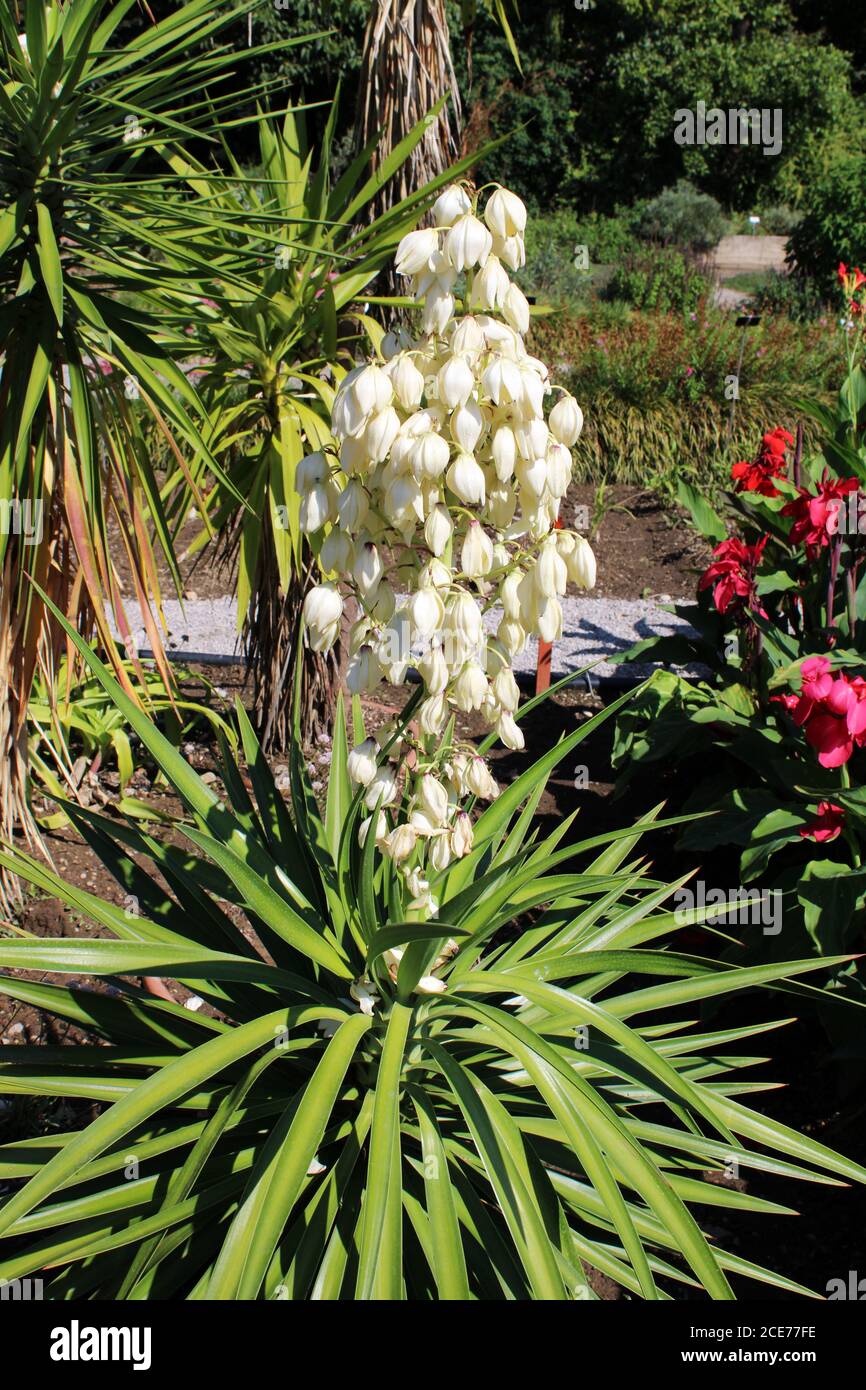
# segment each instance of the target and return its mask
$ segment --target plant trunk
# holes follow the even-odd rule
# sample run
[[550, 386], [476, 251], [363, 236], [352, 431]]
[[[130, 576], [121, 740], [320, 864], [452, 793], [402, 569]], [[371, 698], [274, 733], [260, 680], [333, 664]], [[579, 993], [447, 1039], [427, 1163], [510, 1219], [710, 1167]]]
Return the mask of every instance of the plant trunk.
[[[293, 572], [287, 591], [282, 588], [270, 530], [264, 526], [256, 585], [244, 620], [243, 643], [253, 684], [253, 707], [261, 744], [265, 752], [286, 752], [292, 742], [294, 687], [301, 615], [309, 558], [300, 573]], [[340, 674], [341, 648], [339, 643], [326, 656], [301, 648], [301, 736], [305, 747], [310, 747], [330, 731]]]

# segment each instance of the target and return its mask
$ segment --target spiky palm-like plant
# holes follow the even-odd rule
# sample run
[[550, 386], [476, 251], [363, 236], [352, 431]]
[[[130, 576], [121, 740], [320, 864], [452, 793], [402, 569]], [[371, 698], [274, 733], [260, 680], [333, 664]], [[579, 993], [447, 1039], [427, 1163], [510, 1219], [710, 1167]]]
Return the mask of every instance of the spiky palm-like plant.
[[[87, 1127], [0, 1146], [0, 1180], [14, 1185], [0, 1206], [1, 1277], [10, 1280], [43, 1271], [49, 1298], [556, 1300], [594, 1298], [586, 1267], [602, 1271], [637, 1298], [669, 1298], [682, 1284], [728, 1300], [732, 1273], [800, 1293], [807, 1291], [710, 1240], [693, 1207], [780, 1213], [789, 1209], [707, 1178], [724, 1166], [818, 1182], [833, 1174], [864, 1182], [864, 1169], [748, 1106], [745, 1068], [759, 1059], [738, 1050], [768, 1026], [696, 1027], [690, 1010], [703, 999], [795, 977], [827, 963], [812, 960], [739, 968], [674, 952], [668, 940], [685, 921], [703, 920], [711, 909], [681, 915], [664, 909], [676, 885], [655, 881], [634, 849], [658, 812], [625, 829], [570, 842], [572, 816], [544, 840], [532, 824], [549, 772], [624, 701], [587, 721], [516, 779], [476, 818], [473, 850], [430, 879], [438, 910], [423, 922], [404, 899], [404, 880], [369, 835], [359, 848], [364, 789], [352, 796], [342, 711], [335, 732], [326, 809], [320, 814], [298, 749], [291, 758], [292, 811], [279, 796], [248, 722], [238, 710], [248, 772], [224, 757], [225, 802], [198, 777], [91, 654], [91, 668], [157, 761], [187, 810], [169, 837], [71, 805], [69, 815], [140, 911], [136, 918], [61, 880], [21, 854], [3, 853], [2, 861], [106, 929], [113, 938], [0, 941], [0, 962], [4, 992], [91, 1030], [97, 1045], [0, 1051], [0, 1094], [87, 1098], [103, 1108]], [[141, 993], [128, 979], [141, 973], [176, 977], [210, 1006], [196, 1013]], [[111, 995], [33, 981], [33, 971], [101, 975], [115, 984]]]

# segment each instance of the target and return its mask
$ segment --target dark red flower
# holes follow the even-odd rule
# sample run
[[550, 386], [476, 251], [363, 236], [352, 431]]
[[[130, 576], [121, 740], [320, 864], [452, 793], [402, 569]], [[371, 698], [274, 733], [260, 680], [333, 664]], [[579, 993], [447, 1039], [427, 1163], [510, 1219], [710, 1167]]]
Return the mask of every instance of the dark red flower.
[[810, 838], [818, 842], [827, 842], [835, 839], [840, 834], [845, 822], [845, 813], [843, 808], [829, 801], [821, 801], [818, 805], [816, 818], [807, 826], [800, 830], [800, 836], [804, 838]]
[[845, 504], [843, 499], [849, 494], [857, 490], [858, 482], [854, 478], [831, 479], [826, 471], [815, 495], [806, 488], [800, 488], [798, 497], [782, 507], [782, 515], [792, 516], [794, 520], [788, 539], [792, 545], [805, 544], [809, 558], [814, 560], [822, 547], [826, 547], [839, 530], [839, 515]]
[[[699, 592], [713, 585], [713, 599], [717, 610], [724, 615], [734, 602], [756, 608], [755, 574], [768, 538], [764, 536], [754, 545], [748, 545], [737, 538], [728, 538], [713, 549], [713, 562], [704, 573], [699, 582]], [[763, 609], [757, 609], [763, 616]]]

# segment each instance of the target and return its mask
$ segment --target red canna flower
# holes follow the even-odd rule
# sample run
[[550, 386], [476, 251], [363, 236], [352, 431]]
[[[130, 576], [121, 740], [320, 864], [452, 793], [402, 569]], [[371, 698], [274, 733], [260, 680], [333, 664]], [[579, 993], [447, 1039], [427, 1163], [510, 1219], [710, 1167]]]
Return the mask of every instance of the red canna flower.
[[[756, 607], [755, 575], [768, 538], [764, 536], [752, 547], [737, 538], [729, 538], [717, 545], [713, 551], [714, 560], [701, 577], [698, 588], [702, 591], [713, 585], [713, 599], [717, 611], [723, 614], [734, 604]], [[756, 610], [764, 616], [762, 608]]]
[[800, 836], [804, 838], [810, 838], [818, 842], [828, 842], [834, 840], [840, 834], [845, 822], [845, 813], [843, 808], [834, 803], [825, 800], [818, 803], [816, 818], [807, 826], [800, 830]]
[[793, 441], [793, 436], [781, 426], [763, 435], [761, 446], [754, 461], [741, 461], [733, 465], [731, 475], [738, 492], [755, 492], [768, 497], [774, 497], [780, 495], [773, 479], [786, 475], [787, 469], [786, 450]]
[[805, 725], [806, 740], [816, 751], [819, 763], [826, 768], [836, 768], [848, 762], [856, 746], [862, 746], [866, 740], [866, 680], [862, 677], [850, 678], [843, 672], [830, 677], [823, 673], [809, 684], [809, 691], [818, 697], [813, 699], [807, 691], [794, 713], [795, 722]]
[[845, 505], [843, 499], [849, 494], [857, 490], [858, 484], [856, 478], [830, 479], [826, 469], [816, 494], [812, 494], [807, 488], [800, 488], [798, 497], [785, 505], [781, 514], [792, 516], [794, 520], [788, 539], [792, 545], [805, 544], [809, 560], [814, 560], [822, 548], [828, 546], [831, 540], [839, 532], [839, 513]]

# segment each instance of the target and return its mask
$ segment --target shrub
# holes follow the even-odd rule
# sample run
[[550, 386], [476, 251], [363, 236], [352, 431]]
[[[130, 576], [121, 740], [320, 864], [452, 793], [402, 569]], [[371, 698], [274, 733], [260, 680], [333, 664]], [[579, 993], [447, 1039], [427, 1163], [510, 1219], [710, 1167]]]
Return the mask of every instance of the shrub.
[[816, 321], [828, 312], [828, 298], [814, 279], [805, 275], [787, 274], [771, 271], [756, 290], [753, 299], [753, 306], [757, 312], [786, 316], [795, 323], [807, 323]]
[[612, 277], [607, 292], [612, 299], [621, 299], [639, 309], [664, 312], [685, 313], [696, 310], [702, 298], [707, 294], [709, 286], [705, 276], [692, 265], [679, 251], [668, 248], [657, 248], [628, 256]]
[[674, 187], [666, 189], [642, 208], [637, 225], [639, 233], [643, 239], [666, 243], [694, 251], [706, 251], [716, 245], [727, 229], [727, 220], [718, 202], [708, 194], [702, 193], [686, 180], [680, 180]]
[[803, 212], [792, 208], [785, 204], [768, 206], [761, 214], [761, 227], [768, 235], [789, 236], [803, 219]]
[[855, 153], [836, 160], [824, 174], [815, 179], [805, 192], [806, 214], [790, 236], [789, 255], [796, 265], [797, 274], [814, 277], [820, 291], [829, 296], [833, 289], [835, 272], [839, 262], [856, 263], [866, 258], [866, 155]]

